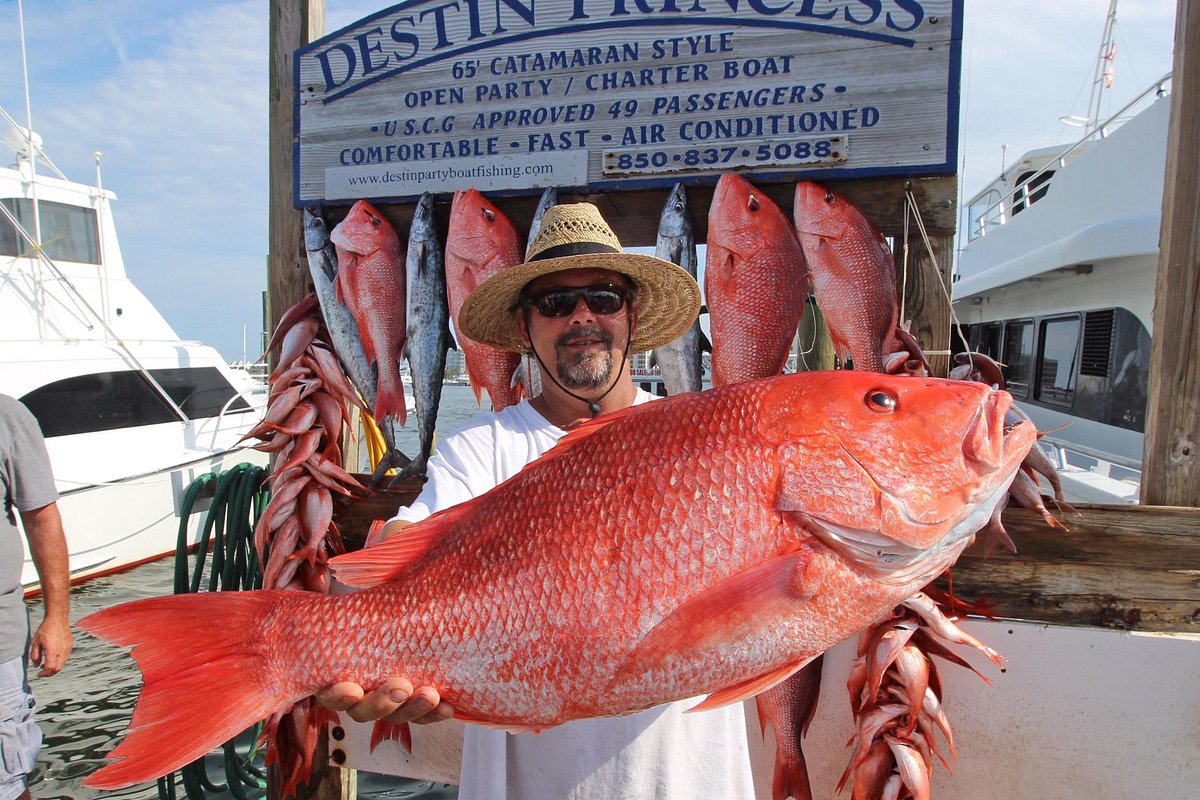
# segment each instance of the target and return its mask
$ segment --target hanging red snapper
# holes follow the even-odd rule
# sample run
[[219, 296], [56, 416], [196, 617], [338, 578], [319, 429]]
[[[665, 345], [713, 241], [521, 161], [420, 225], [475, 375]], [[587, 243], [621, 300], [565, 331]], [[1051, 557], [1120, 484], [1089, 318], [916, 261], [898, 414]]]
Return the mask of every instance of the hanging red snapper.
[[[480, 283], [501, 271], [523, 261], [524, 243], [510, 220], [478, 191], [471, 189], [464, 192], [456, 192], [449, 221], [445, 261], [450, 311], [457, 332], [459, 311], [465, 299]], [[468, 373], [477, 401], [481, 403], [481, 391], [487, 390], [493, 409], [498, 411], [519, 401], [522, 396], [522, 384], [514, 382], [514, 376], [520, 364], [521, 356], [494, 346], [474, 341], [458, 333], [458, 344], [464, 353]]]
[[705, 277], [705, 292], [712, 344], [712, 382], [714, 387], [781, 373], [802, 315], [808, 289], [804, 257], [790, 221], [762, 191], [734, 173], [720, 177], [709, 209]]
[[842, 196], [815, 183], [803, 181], [797, 185], [794, 208], [795, 228], [805, 255], [816, 301], [825, 318], [835, 350], [842, 361], [853, 360], [854, 370], [884, 372], [884, 352], [900, 349], [899, 345], [890, 346], [898, 315], [894, 260], [884, 238], [855, 205]]
[[399, 237], [390, 222], [368, 202], [359, 199], [346, 216], [329, 234], [338, 258], [337, 299], [345, 303], [356, 321], [365, 354], [369, 362], [376, 365], [378, 376], [374, 418], [381, 423], [387, 415], [406, 422], [406, 405], [399, 367], [406, 339], [406, 289], [405, 258], [401, 253]]
[[132, 648], [145, 680], [128, 735], [86, 784], [107, 790], [153, 779], [193, 760], [254, 722], [338, 680], [372, 687], [397, 674], [438, 689], [462, 720], [515, 729], [545, 728], [576, 718], [624, 714], [707, 692], [706, 708], [753, 696], [879, 618], [951, 564], [990, 515], [1036, 435], [1031, 425], [1004, 426], [1010, 395], [979, 384], [842, 371], [794, 374], [678, 396], [602, 416], [570, 432], [553, 450], [492, 491], [426, 519], [380, 545], [331, 560], [339, 580], [369, 589], [334, 597], [287, 591], [208, 593], [139, 600], [100, 611], [79, 622], [84, 631]]

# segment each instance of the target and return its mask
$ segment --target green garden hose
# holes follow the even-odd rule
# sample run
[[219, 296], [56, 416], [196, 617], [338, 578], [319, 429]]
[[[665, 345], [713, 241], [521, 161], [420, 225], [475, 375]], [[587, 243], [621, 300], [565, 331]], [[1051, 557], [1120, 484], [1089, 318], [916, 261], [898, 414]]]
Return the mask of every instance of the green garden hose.
[[[174, 594], [202, 591], [225, 591], [261, 588], [262, 572], [253, 545], [254, 528], [269, 499], [268, 475], [262, 467], [243, 463], [221, 473], [207, 473], [194, 480], [183, 495], [174, 567]], [[242, 734], [223, 745], [223, 761], [226, 785], [215, 784], [209, 779], [203, 757], [179, 770], [179, 776], [188, 800], [205, 800], [212, 794], [228, 792], [235, 800], [259, 800], [266, 795], [265, 773], [254, 761], [260, 754], [257, 744], [261, 723], [251, 731], [248, 744]], [[195, 548], [189, 548], [189, 523], [200, 495], [211, 483], [212, 498], [199, 526], [199, 536]], [[159, 800], [176, 800], [176, 779], [173, 773], [158, 780]], [[230, 676], [229, 680], [239, 680], [242, 676]], [[188, 563], [194, 553], [194, 564]]]

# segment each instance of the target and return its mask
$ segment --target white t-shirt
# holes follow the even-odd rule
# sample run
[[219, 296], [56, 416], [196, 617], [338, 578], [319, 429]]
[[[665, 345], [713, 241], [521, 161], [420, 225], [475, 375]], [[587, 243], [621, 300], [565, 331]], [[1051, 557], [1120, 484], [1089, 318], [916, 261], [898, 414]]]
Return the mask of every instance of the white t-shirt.
[[[743, 705], [737, 702], [715, 710], [684, 714], [702, 698], [674, 702], [624, 717], [575, 720], [538, 733], [512, 734], [475, 725], [466, 725], [459, 797], [463, 800], [734, 800], [754, 797]], [[551, 424], [525, 400], [498, 413], [485, 412], [465, 428], [444, 439], [428, 463], [427, 482], [418, 499], [394, 518], [413, 522], [490, 490], [551, 448], [566, 431]], [[655, 399], [654, 395], [638, 390], [634, 405]]]

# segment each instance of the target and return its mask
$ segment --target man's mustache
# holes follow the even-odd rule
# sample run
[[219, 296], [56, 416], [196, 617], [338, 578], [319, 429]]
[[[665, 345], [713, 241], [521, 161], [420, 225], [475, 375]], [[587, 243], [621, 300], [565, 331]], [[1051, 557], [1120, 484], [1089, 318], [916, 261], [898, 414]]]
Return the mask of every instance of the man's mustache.
[[613, 342], [613, 338], [611, 334], [598, 327], [589, 328], [585, 328], [568, 332], [561, 335], [556, 341], [556, 346], [566, 346], [576, 342], [591, 339], [598, 339], [604, 343], [606, 347], [611, 347]]

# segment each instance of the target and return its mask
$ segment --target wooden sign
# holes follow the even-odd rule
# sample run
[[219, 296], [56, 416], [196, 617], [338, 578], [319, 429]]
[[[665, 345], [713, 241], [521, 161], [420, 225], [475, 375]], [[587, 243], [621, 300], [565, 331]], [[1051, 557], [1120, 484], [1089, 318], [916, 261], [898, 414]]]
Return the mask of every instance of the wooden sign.
[[295, 202], [308, 205], [365, 198], [409, 200], [425, 191], [446, 192], [468, 187], [505, 195], [553, 187], [591, 191], [665, 187], [679, 180], [711, 184], [722, 172], [737, 171], [759, 182], [899, 175], [950, 175], [955, 173], [962, 0], [464, 0], [412, 0], [372, 15], [296, 51]]

